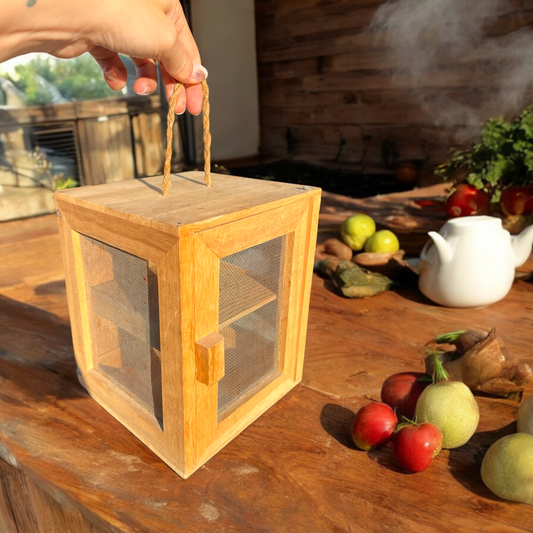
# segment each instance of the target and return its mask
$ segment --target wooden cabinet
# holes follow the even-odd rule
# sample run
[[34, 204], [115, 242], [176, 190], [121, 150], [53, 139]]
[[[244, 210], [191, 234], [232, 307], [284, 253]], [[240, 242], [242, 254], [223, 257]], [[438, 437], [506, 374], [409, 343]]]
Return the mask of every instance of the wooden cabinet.
[[309, 187], [221, 175], [213, 176], [213, 187], [205, 187], [201, 172], [189, 172], [173, 177], [170, 196], [161, 196], [162, 177], [82, 188], [56, 194], [73, 337], [80, 381], [94, 398], [184, 478], [192, 473], [301, 380], [314, 249], [316, 238], [320, 190]]

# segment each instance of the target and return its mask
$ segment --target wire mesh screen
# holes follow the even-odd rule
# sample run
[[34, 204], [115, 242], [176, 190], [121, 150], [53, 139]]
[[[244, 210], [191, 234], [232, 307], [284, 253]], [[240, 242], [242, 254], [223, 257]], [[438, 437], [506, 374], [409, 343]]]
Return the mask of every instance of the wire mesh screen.
[[286, 237], [280, 237], [223, 258], [220, 265], [219, 332], [224, 336], [225, 356], [225, 375], [218, 383], [218, 411], [219, 415], [250, 391], [278, 370], [278, 362], [281, 312], [283, 300], [284, 271], [286, 250]]
[[94, 369], [109, 379], [161, 422], [162, 412], [158, 285], [156, 265], [123, 251], [88, 237], [81, 236], [81, 244]]

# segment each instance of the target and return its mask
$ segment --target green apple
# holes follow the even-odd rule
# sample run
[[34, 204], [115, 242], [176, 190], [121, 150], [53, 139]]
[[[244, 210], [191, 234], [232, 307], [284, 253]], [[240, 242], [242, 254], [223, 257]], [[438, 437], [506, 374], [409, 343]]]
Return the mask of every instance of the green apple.
[[352, 250], [357, 251], [362, 250], [367, 239], [374, 234], [376, 228], [374, 220], [369, 216], [362, 213], [355, 213], [355, 214], [346, 219], [341, 227], [341, 235], [342, 239]]
[[379, 230], [369, 237], [365, 243], [364, 248], [365, 252], [376, 253], [393, 253], [399, 250], [399, 241], [395, 234], [389, 230]]

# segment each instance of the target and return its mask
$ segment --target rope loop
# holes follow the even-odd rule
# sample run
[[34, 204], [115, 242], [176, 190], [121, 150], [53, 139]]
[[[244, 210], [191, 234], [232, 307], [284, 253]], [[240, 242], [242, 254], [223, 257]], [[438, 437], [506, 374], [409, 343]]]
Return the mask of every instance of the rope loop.
[[[179, 94], [183, 87], [183, 83], [177, 82], [174, 87], [173, 92], [169, 101], [169, 108], [167, 118], [166, 149], [164, 167], [164, 175], [162, 189], [162, 196], [168, 196], [171, 186], [170, 179], [172, 152], [173, 129], [175, 118], [175, 109]], [[211, 187], [211, 143], [210, 122], [209, 115], [210, 111], [209, 98], [209, 89], [205, 79], [202, 83], [203, 100], [202, 105], [203, 127], [204, 155], [204, 178], [206, 186]]]

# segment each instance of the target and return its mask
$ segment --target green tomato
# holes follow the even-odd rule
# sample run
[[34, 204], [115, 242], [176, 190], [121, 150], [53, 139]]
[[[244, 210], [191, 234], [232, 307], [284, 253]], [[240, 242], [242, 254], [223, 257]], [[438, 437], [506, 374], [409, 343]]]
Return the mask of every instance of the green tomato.
[[374, 234], [376, 228], [374, 220], [370, 216], [360, 213], [356, 213], [345, 220], [341, 227], [341, 235], [342, 239], [352, 250], [357, 251], [362, 250], [367, 239]]
[[376, 232], [366, 240], [364, 247], [365, 252], [376, 253], [393, 253], [399, 250], [399, 241], [395, 234], [389, 230], [381, 230]]

